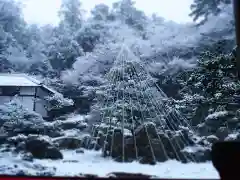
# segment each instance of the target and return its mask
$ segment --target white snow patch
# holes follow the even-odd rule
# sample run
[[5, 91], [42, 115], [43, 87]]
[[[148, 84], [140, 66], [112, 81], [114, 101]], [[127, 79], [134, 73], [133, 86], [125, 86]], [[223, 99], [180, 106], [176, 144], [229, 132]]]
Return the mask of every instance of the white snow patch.
[[13, 140], [14, 140], [27, 138], [28, 137], [22, 134], [18, 134], [17, 136], [14, 136], [8, 139]]
[[64, 130], [64, 132], [63, 132], [65, 137], [75, 137], [84, 138], [82, 137], [89, 135], [87, 134], [86, 133], [81, 131], [82, 130], [76, 129], [70, 129], [68, 130]]
[[126, 129], [123, 130], [125, 136], [132, 136], [132, 134], [130, 130]]
[[65, 121], [69, 122], [73, 122], [84, 121], [85, 120], [85, 116], [83, 115], [77, 114], [79, 115], [73, 114], [75, 115], [72, 115], [65, 120]]
[[236, 133], [229, 134], [225, 139], [225, 141], [227, 141], [236, 140], [239, 135], [240, 134], [236, 132]]
[[226, 115], [229, 113], [226, 111], [218, 111], [220, 112], [215, 112], [211, 114], [206, 117], [206, 121], [208, 119], [218, 119], [216, 118], [221, 117]]
[[[51, 169], [56, 168], [56, 175], [61, 176], [72, 176], [82, 174], [95, 174], [104, 177], [108, 175], [109, 173], [114, 172], [139, 173], [144, 173], [150, 175], [154, 175], [163, 178], [219, 178], [217, 171], [214, 168], [211, 163], [193, 163], [183, 164], [179, 162], [170, 160], [164, 163], [159, 163], [156, 165], [143, 165], [136, 162], [128, 163], [121, 163], [115, 162], [109, 158], [105, 158], [101, 157], [101, 153], [94, 151], [86, 151], [82, 154], [80, 153], [78, 154], [73, 151], [63, 151], [64, 156], [64, 160], [34, 160], [34, 163], [28, 162], [21, 160], [19, 156], [14, 156], [9, 153], [3, 153], [0, 157], [0, 167], [6, 166], [13, 167], [17, 164], [19, 169], [26, 170], [31, 174], [35, 174], [37, 170], [34, 168], [34, 164], [39, 164], [50, 168]], [[9, 169], [5, 168], [6, 170], [5, 174], [11, 173]]]
[[200, 146], [187, 146], [189, 147], [185, 147], [182, 151], [189, 152], [190, 153], [194, 153], [199, 151], [203, 151], [206, 149], [204, 147]]

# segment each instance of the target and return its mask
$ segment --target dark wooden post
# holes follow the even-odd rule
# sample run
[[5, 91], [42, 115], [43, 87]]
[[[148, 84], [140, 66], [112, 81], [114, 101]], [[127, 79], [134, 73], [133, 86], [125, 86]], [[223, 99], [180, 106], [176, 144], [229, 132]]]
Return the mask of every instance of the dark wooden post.
[[240, 0], [233, 0], [233, 6], [234, 12], [235, 24], [236, 40], [236, 47], [237, 59], [237, 63], [238, 77], [240, 80]]

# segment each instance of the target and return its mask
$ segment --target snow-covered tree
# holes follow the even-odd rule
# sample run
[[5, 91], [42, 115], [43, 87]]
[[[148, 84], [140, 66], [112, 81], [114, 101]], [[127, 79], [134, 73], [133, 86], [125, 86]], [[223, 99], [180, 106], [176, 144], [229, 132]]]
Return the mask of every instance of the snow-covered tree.
[[22, 15], [20, 5], [14, 1], [10, 0], [1, 0], [0, 3], [0, 61], [1, 67], [0, 71], [3, 72], [7, 72], [12, 71], [13, 68], [14, 70], [14, 63], [17, 61], [10, 61], [14, 59], [14, 58], [9, 57], [11, 51], [17, 52], [21, 54], [20, 57], [24, 57], [22, 58], [25, 59], [23, 50], [20, 44], [22, 43], [22, 37], [24, 34], [24, 30], [26, 25]]
[[45, 122], [41, 116], [35, 112], [26, 108], [22, 103], [15, 98], [11, 102], [7, 103], [4, 104], [0, 106], [0, 124], [1, 130], [6, 132], [10, 134], [27, 133], [32, 133], [38, 130], [43, 124]]
[[107, 20], [109, 19], [110, 11], [108, 6], [104, 4], [100, 4], [96, 5], [92, 10], [91, 13], [93, 17], [94, 20]]
[[119, 53], [115, 62], [113, 66], [109, 72], [106, 76], [107, 80], [97, 91], [97, 100], [98, 102], [95, 108], [100, 109], [103, 117], [104, 123], [109, 123], [113, 125], [124, 124], [125, 127], [132, 128], [132, 126], [136, 127], [144, 122], [149, 121], [157, 123], [163, 126], [165, 122], [163, 117], [166, 117], [166, 110], [159, 112], [158, 108], [162, 108], [163, 104], [165, 103], [161, 94], [159, 93], [154, 85], [154, 81], [153, 80], [144, 69], [141, 64], [140, 60], [133, 55], [126, 49], [122, 49]]
[[20, 4], [15, 1], [11, 0], [0, 0], [0, 27], [6, 32], [10, 33], [15, 39], [18, 42], [22, 40], [22, 36], [21, 36], [24, 31], [25, 26], [26, 24], [23, 17]]
[[98, 22], [88, 22], [90, 23], [85, 23], [82, 28], [78, 31], [77, 32], [75, 38], [76, 40], [82, 48], [84, 52], [92, 52], [97, 43], [99, 43], [101, 42], [101, 38], [104, 36], [103, 32], [105, 28], [105, 26]]
[[143, 30], [146, 23], [147, 18], [144, 13], [144, 12], [139, 10], [134, 6], [135, 2], [131, 0], [120, 0], [122, 1], [115, 2], [113, 5], [113, 11], [110, 13], [118, 19], [132, 27], [139, 30]]
[[81, 8], [81, 2], [78, 0], [63, 0], [62, 3], [61, 8], [59, 12], [60, 20], [61, 18], [60, 25], [60, 26], [64, 26], [70, 29], [72, 33], [80, 29], [82, 25], [83, 21], [83, 12]]
[[226, 5], [228, 5], [232, 3], [231, 0], [210, 0], [212, 1], [206, 0], [194, 0], [194, 1], [190, 8], [191, 8], [192, 12], [190, 14], [194, 19], [192, 20], [196, 21], [202, 18], [200, 21], [200, 24], [204, 24], [208, 19], [210, 15], [214, 15], [216, 16], [220, 14]]
[[209, 53], [205, 53], [202, 57], [198, 62], [198, 67], [192, 71], [189, 75], [186, 81], [183, 81], [183, 87], [180, 92], [182, 95], [183, 99], [178, 102], [177, 108], [181, 110], [189, 119], [194, 126], [204, 121], [207, 115], [219, 110], [219, 108], [225, 110], [236, 113], [234, 111], [240, 107], [236, 103], [235, 96], [239, 96], [239, 82], [236, 76], [236, 59], [232, 54], [222, 55], [217, 56], [213, 54]]
[[66, 30], [63, 34], [59, 34], [57, 29], [57, 34], [54, 34], [50, 40], [51, 41], [48, 41], [46, 45], [47, 49], [45, 51], [49, 61], [50, 61], [51, 65], [55, 70], [59, 72], [66, 69], [71, 68], [77, 57], [83, 55], [83, 51], [81, 47], [76, 40], [75, 40], [73, 35]]

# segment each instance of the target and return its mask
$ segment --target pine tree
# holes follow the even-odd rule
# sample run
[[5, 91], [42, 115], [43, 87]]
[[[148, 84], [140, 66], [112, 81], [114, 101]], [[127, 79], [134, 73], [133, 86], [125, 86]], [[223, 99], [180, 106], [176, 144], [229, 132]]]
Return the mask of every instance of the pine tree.
[[220, 5], [226, 6], [227, 5], [231, 4], [231, 0], [194, 0], [193, 4], [190, 6], [192, 13], [191, 11], [190, 16], [192, 16], [194, 21], [196, 21], [200, 19], [200, 18], [204, 18], [200, 21], [199, 25], [204, 24], [208, 19], [208, 18], [211, 14], [216, 15], [218, 15], [221, 11]]
[[[95, 108], [99, 109], [102, 113], [102, 118], [104, 123], [108, 123], [114, 126], [121, 126], [123, 123], [125, 128], [131, 128], [136, 127], [142, 124], [151, 122], [158, 126], [162, 128], [166, 128], [166, 123], [173, 123], [167, 121], [170, 119], [174, 119], [174, 112], [168, 105], [169, 101], [167, 97], [166, 97], [157, 90], [155, 83], [151, 77], [144, 68], [141, 61], [137, 59], [133, 56], [129, 56], [129, 52], [124, 49], [120, 53], [116, 60], [114, 65], [111, 69], [107, 76], [107, 81], [104, 85], [100, 87], [97, 93], [97, 99], [98, 103]], [[177, 128], [179, 122], [175, 122], [176, 126], [171, 128]]]
[[[207, 121], [207, 116], [213, 113], [221, 111], [226, 111], [228, 112], [225, 117], [225, 120], [231, 121], [238, 116], [236, 112], [237, 112], [239, 108], [236, 97], [238, 97], [240, 92], [239, 82], [236, 75], [236, 57], [232, 54], [221, 55], [217, 55], [210, 53], [205, 53], [198, 61], [198, 68], [192, 71], [188, 79], [184, 83], [184, 87], [180, 92], [183, 98], [182, 100], [178, 101], [176, 106], [189, 120], [194, 126]], [[218, 125], [211, 125], [211, 128], [219, 128]]]

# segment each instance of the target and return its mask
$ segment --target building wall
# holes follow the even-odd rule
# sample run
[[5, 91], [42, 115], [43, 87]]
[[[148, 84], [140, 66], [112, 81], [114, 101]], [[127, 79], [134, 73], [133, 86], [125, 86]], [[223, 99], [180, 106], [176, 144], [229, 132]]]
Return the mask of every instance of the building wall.
[[42, 99], [38, 98], [37, 97], [35, 107], [35, 111], [40, 114], [44, 117], [47, 117], [48, 115], [46, 107], [47, 105], [46, 101]]
[[11, 101], [12, 97], [6, 96], [0, 96], [0, 104], [3, 104], [8, 102]]
[[21, 87], [20, 90], [20, 95], [25, 95], [30, 96], [30, 95], [34, 96], [35, 94], [35, 88], [37, 87]]
[[47, 92], [40, 88], [37, 89], [37, 94], [36, 94], [38, 98], [37, 97], [36, 104], [36, 110], [34, 110], [43, 116], [43, 117], [47, 117], [48, 113], [47, 115], [47, 105], [48, 105], [46, 100], [44, 100], [44, 97], [49, 95], [48, 92]]
[[16, 98], [19, 99], [21, 101], [24, 107], [30, 110], [34, 110], [35, 96], [34, 98], [35, 94], [35, 87], [21, 87], [20, 89], [20, 93], [18, 97]]

